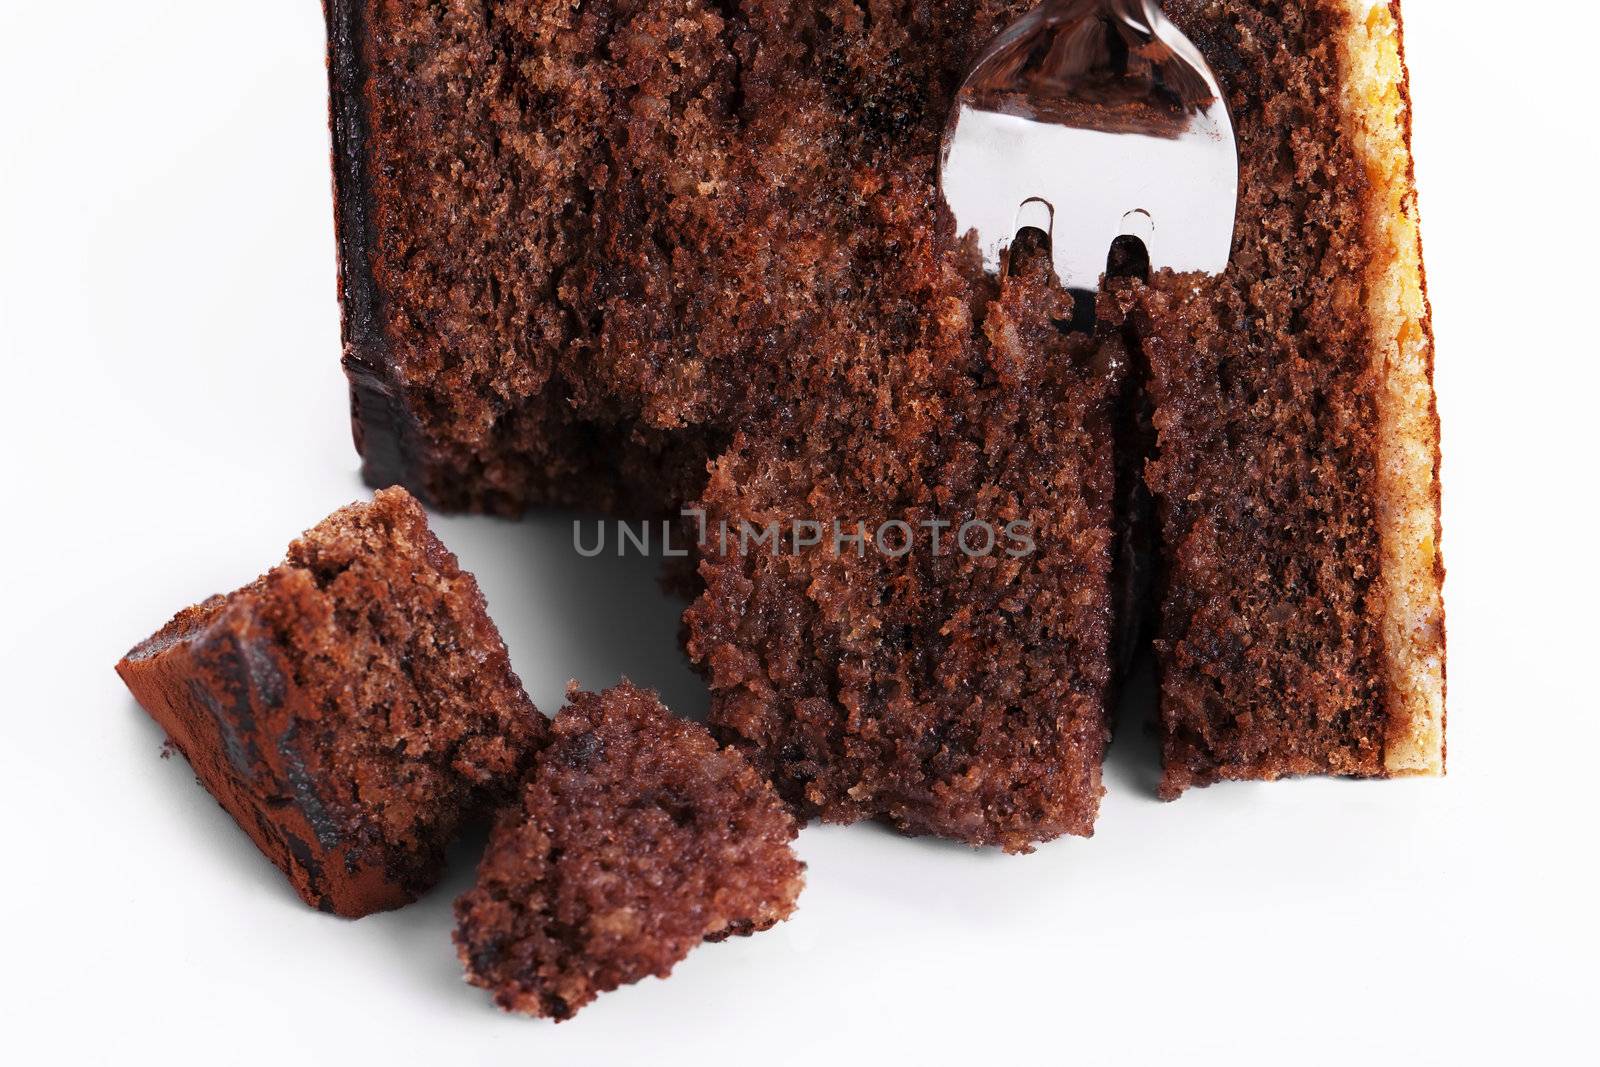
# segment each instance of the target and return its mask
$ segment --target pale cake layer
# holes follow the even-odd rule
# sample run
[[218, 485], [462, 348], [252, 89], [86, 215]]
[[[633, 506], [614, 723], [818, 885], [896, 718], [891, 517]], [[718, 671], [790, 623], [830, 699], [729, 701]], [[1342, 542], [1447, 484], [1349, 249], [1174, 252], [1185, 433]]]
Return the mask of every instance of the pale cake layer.
[[1367, 238], [1373, 253], [1364, 295], [1372, 323], [1373, 371], [1378, 384], [1378, 483], [1382, 580], [1382, 631], [1391, 706], [1384, 766], [1393, 775], [1442, 775], [1445, 764], [1445, 635], [1440, 538], [1439, 427], [1433, 387], [1433, 339], [1422, 263], [1417, 201], [1410, 147], [1411, 114], [1398, 3], [1347, 0], [1351, 29], [1343, 50], [1345, 102], [1352, 139], [1365, 165], [1369, 192]]

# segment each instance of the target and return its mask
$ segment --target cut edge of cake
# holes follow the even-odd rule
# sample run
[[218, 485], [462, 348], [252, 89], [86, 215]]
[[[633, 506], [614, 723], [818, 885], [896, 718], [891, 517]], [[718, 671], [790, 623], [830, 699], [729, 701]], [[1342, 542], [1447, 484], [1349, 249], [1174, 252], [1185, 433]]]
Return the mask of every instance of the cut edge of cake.
[[663, 979], [699, 945], [762, 932], [791, 917], [804, 886], [806, 866], [791, 847], [799, 828], [772, 785], [733, 748], [721, 746], [703, 725], [672, 715], [655, 692], [624, 680], [599, 694], [569, 683], [566, 702], [523, 783], [521, 795], [502, 808], [486, 847], [474, 887], [456, 900], [454, 940], [469, 983], [489, 991], [502, 1010], [565, 1021], [600, 996], [652, 976]]
[[[402, 907], [432, 888], [444, 871], [445, 850], [467, 822], [490, 811], [515, 787], [546, 730], [545, 720], [524, 692], [475, 579], [431, 530], [422, 504], [400, 487], [335, 511], [291, 543], [282, 561], [248, 585], [184, 609], [116, 663], [116, 670], [134, 697], [189, 763], [197, 779], [311, 907], [350, 919]], [[402, 589], [376, 569], [403, 566]]]
[[1439, 422], [1433, 386], [1434, 347], [1422, 254], [1411, 144], [1411, 112], [1399, 0], [1346, 0], [1351, 27], [1341, 49], [1345, 109], [1356, 149], [1364, 161], [1370, 193], [1366, 238], [1374, 252], [1363, 293], [1371, 320], [1378, 420], [1378, 496], [1383, 597], [1378, 620], [1385, 648], [1384, 675], [1391, 699], [1384, 757], [1386, 772], [1396, 776], [1441, 776], [1445, 769], [1446, 631], [1442, 591], [1444, 571], [1440, 548]]

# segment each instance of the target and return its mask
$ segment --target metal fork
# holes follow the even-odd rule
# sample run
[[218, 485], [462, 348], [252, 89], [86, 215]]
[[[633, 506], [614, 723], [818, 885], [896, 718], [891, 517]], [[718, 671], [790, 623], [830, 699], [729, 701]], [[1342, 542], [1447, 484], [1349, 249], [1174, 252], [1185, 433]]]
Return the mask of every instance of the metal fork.
[[1001, 272], [1004, 254], [1020, 228], [1035, 226], [1051, 237], [1052, 262], [1063, 285], [1078, 292], [1098, 289], [1112, 243], [1122, 234], [1142, 239], [1152, 268], [1220, 273], [1228, 264], [1237, 200], [1238, 162], [1233, 125], [1217, 79], [1195, 46], [1163, 15], [1154, 0], [1046, 0], [1003, 32], [984, 54], [959, 91], [945, 135], [939, 183], [960, 236], [974, 230], [988, 271]]

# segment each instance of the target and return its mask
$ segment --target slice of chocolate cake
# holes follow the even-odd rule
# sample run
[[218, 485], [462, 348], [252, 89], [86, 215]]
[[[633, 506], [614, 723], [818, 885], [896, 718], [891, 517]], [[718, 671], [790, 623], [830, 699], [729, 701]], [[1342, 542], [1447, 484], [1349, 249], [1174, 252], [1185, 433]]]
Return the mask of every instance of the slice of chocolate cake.
[[[327, 0], [344, 333], [358, 445], [373, 485], [403, 484], [435, 506], [513, 513], [541, 503], [630, 511], [680, 507], [704, 487], [706, 466], [739, 430], [766, 433], [773, 417], [846, 399], [880, 403], [958, 372], [978, 379], [988, 373], [980, 285], [957, 250], [931, 179], [946, 107], [972, 58], [1026, 3], [971, 0], [944, 5], [891, 2], [869, 18], [854, 0], [751, 2], [708, 0], [530, 3], [525, 0]], [[956, 366], [928, 367], [929, 344]], [[960, 304], [980, 304], [977, 316], [950, 313]]]
[[[755, 759], [799, 809], [833, 819], [884, 817], [907, 829], [1016, 848], [1092, 825], [1114, 633], [1141, 614], [1111, 564], [1131, 471], [1143, 466], [1161, 517], [1160, 644], [1169, 795], [1200, 781], [1306, 772], [1383, 775], [1441, 768], [1443, 681], [1431, 355], [1415, 230], [1397, 7], [1354, 0], [1176, 0], [1164, 6], [1221, 78], [1240, 133], [1243, 192], [1232, 267], [1221, 279], [1162, 276], [1118, 287], [1094, 337], [1064, 340], [1042, 327], [1060, 301], [1023, 273], [998, 287], [954, 228], [934, 183], [940, 140], [954, 91], [976, 57], [1029, 0], [886, 0], [615, 0], [611, 2], [328, 0], [346, 351], [367, 478], [405, 484], [440, 505], [512, 513], [547, 503], [642, 514], [698, 501], [712, 525], [855, 524], [1032, 520], [1041, 533], [1027, 559], [941, 559], [922, 536], [908, 558], [812, 546], [788, 554], [704, 552], [704, 593], [688, 615], [688, 649], [713, 682], [712, 723]], [[1130, 457], [1138, 410], [1152, 412], [1153, 453]], [[1119, 400], [1119, 366], [1146, 385], [1143, 403]]]
[[337, 512], [290, 546], [286, 561], [248, 587], [185, 610], [116, 666], [131, 691], [189, 761], [197, 776], [310, 905], [354, 918], [408, 903], [437, 882], [447, 846], [466, 817], [510, 794], [547, 725], [521, 689], [475, 581], [428, 529], [424, 510], [403, 490], [395, 489]]
[[470, 982], [492, 992], [501, 1008], [563, 1021], [601, 994], [652, 975], [664, 978], [698, 944], [767, 929], [790, 915], [803, 885], [804, 866], [789, 847], [797, 828], [773, 790], [735, 751], [720, 748], [703, 727], [673, 717], [654, 694], [624, 683], [599, 695], [569, 690], [569, 704], [554, 720], [549, 745], [540, 756], [520, 796], [500, 817], [481, 865], [477, 886], [456, 901], [458, 948]]
[[1409, 145], [1409, 106], [1397, 4], [1336, 0], [1268, 5], [1251, 0], [1172, 0], [1164, 8], [1206, 55], [1225, 85], [1239, 140], [1243, 183], [1232, 265], [1221, 278], [1153, 277], [1133, 314], [1146, 358], [1157, 439], [1147, 478], [1157, 498], [1164, 558], [1158, 642], [1166, 795], [1220, 779], [1323, 773], [1372, 777], [1443, 772], [1445, 630], [1439, 540], [1438, 427], [1432, 387], [1433, 347], [1423, 280]]

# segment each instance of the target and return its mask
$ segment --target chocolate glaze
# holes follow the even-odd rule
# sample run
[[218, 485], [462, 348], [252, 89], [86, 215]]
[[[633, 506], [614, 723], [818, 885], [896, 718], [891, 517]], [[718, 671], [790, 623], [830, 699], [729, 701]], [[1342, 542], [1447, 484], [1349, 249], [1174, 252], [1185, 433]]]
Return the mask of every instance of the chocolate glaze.
[[127, 686], [193, 766], [196, 775], [308, 903], [324, 911], [354, 917], [406, 904], [438, 880], [446, 847], [463, 819], [511, 789], [545, 723], [523, 694], [473, 581], [428, 531], [422, 510], [403, 490], [393, 490], [336, 514], [291, 547], [288, 561], [245, 589], [188, 609], [116, 665]]
[[369, 119], [363, 96], [368, 86], [364, 0], [322, 0], [327, 27], [335, 209], [338, 238], [340, 299], [345, 348], [343, 363], [350, 382], [353, 433], [367, 483], [378, 487], [405, 484], [422, 493], [415, 476], [421, 461], [417, 427], [387, 381], [385, 342], [379, 322], [379, 294], [372, 276], [369, 250], [376, 245], [376, 231], [370, 212], [373, 199], [368, 175], [367, 134]]

